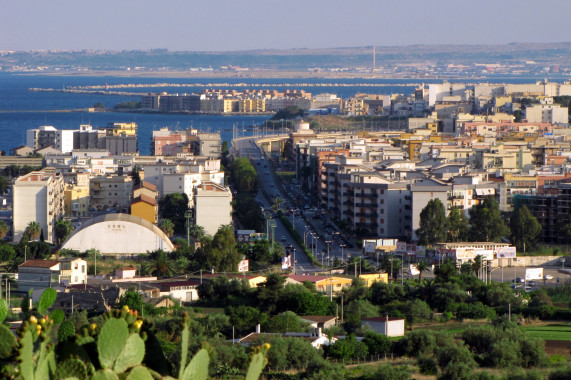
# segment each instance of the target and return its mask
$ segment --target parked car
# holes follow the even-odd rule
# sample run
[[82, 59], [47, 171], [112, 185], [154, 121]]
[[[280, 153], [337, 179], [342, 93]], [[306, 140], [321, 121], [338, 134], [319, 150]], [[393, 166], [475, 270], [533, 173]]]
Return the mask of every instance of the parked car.
[[544, 274], [544, 280], [552, 280], [554, 277], [551, 275], [546, 274], [545, 276]]
[[515, 283], [520, 283], [518, 284], [525, 283], [525, 280], [522, 278], [518, 277], [515, 279]]
[[528, 282], [528, 285], [532, 287], [536, 286], [536, 284], [534, 280], [532, 280]]

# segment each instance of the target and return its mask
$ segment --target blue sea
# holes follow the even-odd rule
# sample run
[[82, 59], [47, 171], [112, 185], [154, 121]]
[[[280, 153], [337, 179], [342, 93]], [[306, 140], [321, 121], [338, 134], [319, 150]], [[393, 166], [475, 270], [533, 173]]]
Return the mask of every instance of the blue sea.
[[[62, 89], [68, 86], [97, 86], [125, 84], [167, 84], [163, 87], [141, 87], [124, 89], [125, 91], [146, 93], [151, 92], [185, 93], [200, 92], [206, 88], [215, 89], [232, 89], [243, 90], [247, 89], [304, 90], [313, 94], [326, 93], [334, 93], [343, 99], [361, 92], [376, 94], [412, 94], [420, 80], [340, 79], [280, 79], [219, 78], [134, 78], [99, 76], [64, 76], [0, 73], [0, 150], [7, 151], [25, 143], [26, 130], [49, 124], [59, 129], [77, 129], [80, 124], [90, 124], [96, 127], [101, 127], [113, 122], [134, 122], [138, 124], [139, 149], [141, 154], [149, 154], [152, 131], [166, 126], [172, 129], [185, 129], [191, 127], [210, 132], [220, 131], [223, 140], [228, 141], [232, 139], [233, 124], [244, 130], [240, 134], [248, 135], [252, 133], [250, 126], [263, 124], [270, 116], [175, 115], [153, 114], [119, 113], [112, 112], [98, 113], [63, 110], [86, 109], [99, 102], [109, 108], [121, 102], [141, 100], [138, 96], [120, 96], [64, 93], [60, 92], [31, 92], [29, 88], [45, 88]], [[516, 79], [494, 78], [488, 82], [531, 83], [537, 79]], [[191, 85], [183, 87], [169, 86], [168, 84], [180, 84]], [[439, 83], [442, 81], [433, 80], [429, 83]], [[232, 86], [225, 87], [224, 83]]]

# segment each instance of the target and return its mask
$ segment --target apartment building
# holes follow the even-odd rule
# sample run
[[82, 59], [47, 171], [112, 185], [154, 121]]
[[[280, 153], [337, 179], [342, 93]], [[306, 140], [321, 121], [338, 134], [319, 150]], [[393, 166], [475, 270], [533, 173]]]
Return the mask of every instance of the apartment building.
[[132, 197], [132, 180], [130, 176], [126, 175], [111, 175], [107, 176], [97, 176], [90, 179], [90, 205], [101, 209], [112, 207], [119, 208], [127, 208], [130, 206]]
[[48, 242], [54, 242], [54, 226], [57, 220], [61, 219], [64, 215], [64, 183], [63, 176], [57, 175], [53, 169], [47, 168], [41, 171], [32, 172], [16, 179], [13, 185], [13, 241], [16, 242], [20, 241], [25, 230], [30, 222], [35, 222], [39, 223], [42, 229], [43, 238]]
[[203, 227], [206, 234], [213, 236], [222, 225], [232, 224], [232, 194], [229, 188], [220, 185], [212, 182], [205, 182], [195, 187], [194, 193], [195, 224]]

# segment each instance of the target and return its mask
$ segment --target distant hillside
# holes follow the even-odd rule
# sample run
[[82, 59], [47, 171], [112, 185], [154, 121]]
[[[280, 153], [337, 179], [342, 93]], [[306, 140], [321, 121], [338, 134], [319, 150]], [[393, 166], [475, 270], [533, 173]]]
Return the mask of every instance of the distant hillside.
[[[284, 70], [303, 70], [316, 67], [322, 68], [341, 67], [370, 67], [372, 63], [372, 46], [360, 47], [318, 49], [264, 50], [217, 52], [173, 52], [162, 49], [146, 51], [64, 51], [0, 52], [0, 65], [4, 69], [17, 66], [83, 67], [95, 70], [115, 70], [130, 67], [143, 67], [149, 69], [187, 70], [191, 68], [219, 68], [223, 66], [235, 66], [261, 69]], [[384, 65], [420, 63], [438, 65], [450, 63], [458, 64], [489, 63], [519, 63], [527, 61], [555, 65], [569, 65], [571, 57], [571, 43], [514, 43], [506, 45], [422, 45], [400, 46], [376, 46], [376, 64], [378, 68]]]

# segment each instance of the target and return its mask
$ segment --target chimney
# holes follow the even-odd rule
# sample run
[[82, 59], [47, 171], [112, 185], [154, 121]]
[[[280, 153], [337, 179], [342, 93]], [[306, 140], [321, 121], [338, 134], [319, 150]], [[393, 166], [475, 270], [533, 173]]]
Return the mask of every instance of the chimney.
[[256, 331], [254, 332], [258, 333], [261, 333], [261, 325], [259, 324], [256, 325]]

